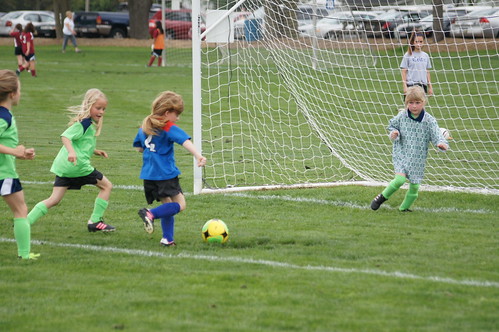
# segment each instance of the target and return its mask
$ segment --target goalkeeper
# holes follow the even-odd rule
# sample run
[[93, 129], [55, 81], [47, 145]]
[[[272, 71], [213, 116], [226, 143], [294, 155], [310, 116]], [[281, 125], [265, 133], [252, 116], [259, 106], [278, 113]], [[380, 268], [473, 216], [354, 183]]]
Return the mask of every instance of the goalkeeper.
[[371, 208], [376, 211], [387, 200], [409, 179], [409, 188], [402, 203], [398, 209], [403, 212], [413, 212], [409, 209], [418, 196], [419, 187], [424, 175], [424, 171], [428, 150], [428, 145], [430, 142], [443, 151], [448, 150], [448, 142], [442, 135], [439, 129], [436, 119], [424, 110], [426, 99], [425, 91], [420, 86], [415, 86], [407, 89], [406, 100], [405, 98], [406, 109], [402, 111], [390, 121], [388, 130], [390, 131], [389, 138], [394, 141], [393, 148], [393, 160], [395, 172], [395, 177], [383, 191], [383, 192], [376, 196], [371, 203]]

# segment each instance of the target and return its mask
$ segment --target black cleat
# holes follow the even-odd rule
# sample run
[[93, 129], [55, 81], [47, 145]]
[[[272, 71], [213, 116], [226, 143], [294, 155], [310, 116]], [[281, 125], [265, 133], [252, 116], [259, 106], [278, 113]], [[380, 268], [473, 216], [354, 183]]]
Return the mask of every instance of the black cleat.
[[152, 215], [148, 209], [144, 208], [138, 211], [138, 214], [141, 218], [144, 223], [144, 228], [147, 233], [152, 234], [154, 231], [154, 220], [152, 217]]
[[381, 205], [382, 204], [388, 199], [381, 194], [379, 194], [372, 200], [371, 205], [371, 209], [374, 210], [378, 210]]
[[412, 210], [408, 209], [403, 209], [405, 210], [400, 210], [400, 212], [414, 212]]
[[101, 219], [98, 223], [92, 223], [87, 225], [89, 233], [90, 232], [96, 232], [100, 231], [105, 232], [111, 232], [116, 230], [116, 228], [110, 225], [105, 224]]

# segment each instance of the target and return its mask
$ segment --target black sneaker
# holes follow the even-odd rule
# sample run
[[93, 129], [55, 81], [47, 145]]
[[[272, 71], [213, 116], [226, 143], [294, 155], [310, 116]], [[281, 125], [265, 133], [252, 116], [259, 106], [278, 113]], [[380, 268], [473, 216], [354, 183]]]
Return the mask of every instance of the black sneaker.
[[144, 228], [147, 233], [152, 234], [154, 231], [154, 220], [149, 210], [145, 208], [138, 210], [138, 215], [140, 216], [144, 223]]
[[388, 199], [381, 194], [379, 194], [372, 200], [371, 205], [371, 209], [374, 210], [378, 210], [381, 205], [382, 204]]
[[15, 71], [17, 76], [20, 76], [21, 71], [19, 69], [15, 69], [17, 70]]
[[116, 230], [116, 228], [110, 225], [105, 224], [102, 220], [97, 223], [92, 223], [87, 225], [89, 233], [90, 232], [96, 232], [100, 231], [105, 232], [111, 232]]
[[400, 210], [400, 212], [414, 212], [412, 210], [408, 209], [403, 209], [405, 210]]

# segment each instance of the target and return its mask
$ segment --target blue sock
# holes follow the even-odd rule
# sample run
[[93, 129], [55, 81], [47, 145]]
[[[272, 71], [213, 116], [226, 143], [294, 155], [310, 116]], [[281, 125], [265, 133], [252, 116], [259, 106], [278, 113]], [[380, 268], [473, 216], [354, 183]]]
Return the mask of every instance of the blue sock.
[[172, 216], [176, 214], [180, 211], [180, 207], [179, 203], [173, 202], [169, 203], [165, 203], [157, 207], [150, 210], [156, 220], [158, 218], [168, 217]]
[[174, 241], [174, 218], [175, 217], [171, 216], [169, 217], [165, 217], [161, 218], [161, 223], [163, 235], [163, 238], [166, 238], [169, 242]]

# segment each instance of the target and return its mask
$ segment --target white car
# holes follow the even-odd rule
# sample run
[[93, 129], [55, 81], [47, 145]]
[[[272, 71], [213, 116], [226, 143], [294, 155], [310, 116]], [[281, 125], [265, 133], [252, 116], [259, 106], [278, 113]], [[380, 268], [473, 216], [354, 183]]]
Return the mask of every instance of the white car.
[[348, 11], [346, 12], [338, 12], [331, 15], [318, 21], [315, 27], [313, 24], [309, 24], [299, 27], [300, 36], [305, 37], [315, 37], [327, 39], [337, 39], [356, 30], [361, 30], [363, 27], [363, 21], [373, 19], [378, 15], [370, 12], [352, 11]]
[[54, 13], [49, 11], [14, 11], [8, 13], [0, 18], [0, 36], [9, 36], [9, 34], [15, 26], [19, 23], [24, 27], [27, 23], [31, 22], [34, 26], [36, 30], [36, 34], [39, 36], [55, 37], [55, 22]]
[[451, 23], [450, 32], [452, 36], [459, 37], [489, 37], [487, 38], [499, 37], [499, 7], [493, 7], [495, 8], [474, 11], [466, 15], [456, 18], [454, 22]]
[[339, 38], [343, 31], [345, 27], [345, 21], [343, 21], [339, 18], [330, 16], [322, 19], [317, 22], [315, 26], [311, 24], [304, 25], [298, 28], [301, 37], [315, 37], [327, 39], [335, 39]]

